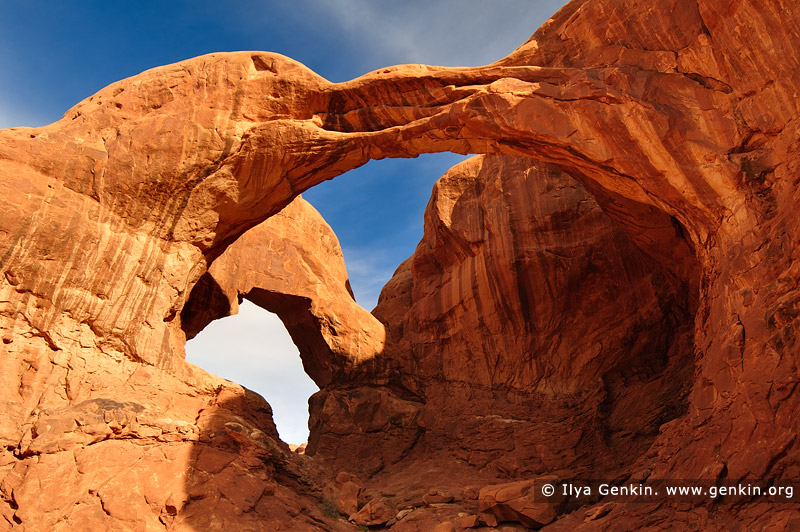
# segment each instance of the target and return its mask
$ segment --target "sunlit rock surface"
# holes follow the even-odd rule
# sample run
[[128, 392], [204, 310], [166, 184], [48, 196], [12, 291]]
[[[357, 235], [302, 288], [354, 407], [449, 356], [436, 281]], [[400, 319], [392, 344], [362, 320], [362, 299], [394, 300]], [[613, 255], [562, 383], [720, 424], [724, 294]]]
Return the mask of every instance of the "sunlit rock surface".
[[338, 240], [332, 230], [314, 208], [302, 198], [297, 198], [280, 212], [244, 234], [217, 259], [195, 286], [182, 311], [184, 332], [191, 338], [212, 320], [237, 312], [240, 297], [245, 297], [262, 307], [277, 314], [282, 319], [299, 350], [306, 371], [318, 385], [328, 385], [336, 373], [373, 358], [384, 350], [385, 330], [380, 322], [356, 303], [352, 293]]
[[[0, 528], [17, 530], [355, 530], [324, 503], [321, 490], [342, 468], [360, 478], [359, 506], [382, 498], [399, 513], [386, 524], [396, 531], [446, 529], [474, 524], [480, 488], [542, 474], [761, 481], [798, 477], [797, 329], [800, 313], [798, 242], [800, 9], [795, 1], [705, 0], [634, 4], [620, 0], [588, 0], [569, 3], [518, 50], [495, 64], [479, 68], [393, 67], [333, 85], [287, 57], [259, 52], [214, 54], [151, 70], [112, 85], [69, 110], [61, 121], [44, 127], [0, 131], [0, 327], [2, 335], [0, 444]], [[366, 319], [368, 348], [321, 331], [303, 362], [324, 386], [312, 402], [310, 456], [295, 455], [278, 438], [265, 401], [182, 361], [192, 290], [235, 240], [288, 205], [301, 191], [370, 160], [446, 150], [490, 155], [451, 170], [434, 191], [422, 244], [387, 286], [375, 316], [385, 325], [384, 347], [378, 354], [381, 326], [367, 317], [340, 319], [347, 327]], [[790, 530], [797, 526], [794, 505], [753, 501], [738, 505], [664, 503], [607, 506], [600, 501], [596, 511], [563, 506], [549, 530], [667, 527], [680, 520], [704, 529], [733, 527]], [[262, 290], [319, 301], [318, 312], [304, 313], [304, 329], [339, 313], [336, 295], [303, 273], [302, 294], [270, 284]], [[226, 294], [253, 293], [259, 285], [235, 278]]]

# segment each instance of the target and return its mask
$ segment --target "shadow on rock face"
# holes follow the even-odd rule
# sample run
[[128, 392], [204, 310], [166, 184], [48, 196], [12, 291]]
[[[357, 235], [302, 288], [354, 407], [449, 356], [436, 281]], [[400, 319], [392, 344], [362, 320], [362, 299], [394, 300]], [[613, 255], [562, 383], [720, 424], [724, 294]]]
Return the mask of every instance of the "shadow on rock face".
[[391, 492], [400, 508], [424, 507], [429, 490], [449, 492], [469, 512], [481, 488], [504, 482], [527, 481], [550, 473], [566, 478], [624, 477], [636, 473], [664, 424], [684, 415], [694, 370], [693, 325], [699, 269], [689, 246], [664, 212], [606, 195], [598, 199], [561, 170], [527, 158], [486, 156], [473, 158], [453, 168], [437, 183], [426, 212], [425, 234], [414, 255], [400, 266], [384, 290], [375, 313], [389, 331], [386, 349], [372, 369], [325, 387], [311, 398], [309, 452], [333, 469], [353, 472], [364, 478], [367, 499]]
[[194, 338], [209, 322], [231, 314], [232, 309], [229, 297], [220, 286], [211, 273], [207, 271], [200, 278], [191, 291], [186, 303], [181, 312], [181, 325], [188, 341]]
[[162, 520], [169, 530], [220, 531], [354, 531], [352, 526], [325, 515], [320, 485], [326, 475], [309, 458], [295, 453], [279, 438], [273, 422], [271, 408], [263, 398], [251, 391], [232, 386], [220, 390], [216, 400], [200, 412], [197, 422], [200, 431], [199, 438], [193, 443], [186, 467], [185, 486], [181, 496], [167, 502]]
[[[697, 267], [691, 248], [668, 216], [659, 210], [584, 187], [560, 169], [525, 157], [481, 156], [453, 168], [437, 183], [426, 212], [425, 234], [413, 257], [398, 268], [374, 313], [389, 333], [385, 344], [372, 342], [367, 321], [342, 287], [346, 270], [314, 278], [296, 264], [316, 265], [321, 254], [329, 265], [342, 261], [337, 245], [328, 249], [296, 234], [299, 223], [282, 223], [279, 217], [247, 234], [221, 256], [195, 286], [181, 314], [184, 332], [190, 337], [212, 320], [232, 313], [242, 296], [279, 315], [291, 333], [306, 368], [322, 389], [312, 397], [308, 456], [296, 455], [278, 438], [269, 405], [258, 395], [234, 386], [222, 386], [196, 419], [200, 434], [192, 445], [182, 497], [166, 503], [164, 521], [196, 530], [238, 529], [293, 530], [352, 530], [323, 507], [323, 489], [337, 473], [353, 473], [363, 480], [369, 501], [390, 491], [405, 509], [422, 508], [431, 489], [452, 493], [465, 510], [474, 506], [478, 491], [484, 486], [548, 475], [628, 476], [655, 440], [663, 424], [684, 414], [693, 371], [692, 325], [696, 307]], [[375, 356], [362, 360], [358, 356], [361, 345], [383, 347]], [[299, 202], [290, 208], [302, 214], [310, 211]], [[310, 227], [323, 227], [314, 217]]]

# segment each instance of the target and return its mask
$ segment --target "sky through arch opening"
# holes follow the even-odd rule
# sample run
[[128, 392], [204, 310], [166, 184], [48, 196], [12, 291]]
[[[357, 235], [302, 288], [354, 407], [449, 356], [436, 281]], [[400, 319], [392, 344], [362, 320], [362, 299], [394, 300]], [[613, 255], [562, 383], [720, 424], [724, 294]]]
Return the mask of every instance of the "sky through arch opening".
[[339, 240], [352, 289], [357, 302], [368, 311], [374, 308], [381, 290], [398, 266], [413, 253], [423, 234], [424, 212], [431, 195], [433, 185], [445, 172], [469, 156], [447, 152], [426, 154], [413, 159], [393, 159], [373, 160], [332, 180], [321, 183], [306, 191], [302, 195], [323, 217], [333, 230]]
[[238, 314], [212, 321], [194, 338], [186, 343], [186, 360], [204, 369], [245, 387], [263, 396], [272, 407], [274, 420], [281, 438], [285, 443], [298, 444], [306, 442], [308, 437], [308, 398], [319, 389], [304, 371], [298, 350], [278, 316], [245, 299], [240, 303]]

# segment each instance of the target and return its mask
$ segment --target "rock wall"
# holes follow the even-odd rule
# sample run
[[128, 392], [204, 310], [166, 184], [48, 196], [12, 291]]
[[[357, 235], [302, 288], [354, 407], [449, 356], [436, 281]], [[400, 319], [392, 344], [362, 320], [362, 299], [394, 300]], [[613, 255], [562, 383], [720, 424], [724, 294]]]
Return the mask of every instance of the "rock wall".
[[[167, 369], [103, 353], [96, 344], [87, 342], [73, 349], [54, 349], [43, 336], [4, 327], [2, 379], [8, 393], [4, 396], [2, 426], [2, 529], [42, 531], [69, 530], [187, 530], [257, 529], [280, 530], [353, 530], [325, 513], [319, 497], [330, 474], [292, 451], [279, 439], [268, 403], [256, 394], [180, 360]], [[278, 308], [285, 320], [295, 317], [300, 329], [319, 323], [314, 351], [303, 351], [304, 358], [316, 356], [308, 370], [319, 378], [332, 372], [342, 345], [358, 344], [363, 350], [372, 344], [371, 331], [383, 332], [382, 325], [352, 301], [338, 241], [318, 213], [299, 197], [281, 212], [255, 227], [226, 250], [197, 284], [184, 311], [182, 325], [191, 336], [212, 320], [236, 311], [240, 293], [262, 303], [266, 294], [273, 293], [305, 302], [295, 313]], [[330, 344], [325, 356], [319, 355], [319, 342]]]
[[[452, 477], [489, 480], [574, 466], [573, 472], [613, 472], [633, 478], [709, 478], [727, 481], [798, 478], [797, 332], [800, 301], [797, 235], [800, 59], [800, 7], [788, 0], [672, 0], [657, 5], [608, 0], [576, 0], [567, 5], [517, 50], [491, 66], [473, 68], [393, 67], [333, 85], [287, 57], [259, 52], [213, 54], [148, 71], [105, 88], [47, 127], [0, 130], [0, 327], [2, 331], [0, 457], [3, 528], [30, 530], [286, 527], [332, 530], [351, 526], [326, 517], [314, 500], [331, 467], [342, 463], [345, 442], [364, 456], [365, 496], [392, 495], [366, 513], [387, 513], [392, 499], [416, 500], [421, 470], [433, 470], [442, 456], [462, 461]], [[183, 344], [192, 327], [191, 293], [210, 266], [241, 235], [284, 208], [305, 189], [373, 159], [445, 150], [536, 158], [535, 166], [490, 157], [453, 171], [436, 189], [422, 246], [392, 280], [376, 313], [387, 328], [381, 352], [381, 325], [361, 315], [342, 323], [370, 322], [366, 349], [314, 330], [305, 363], [325, 387], [312, 405], [316, 425], [309, 448], [318, 456], [299, 461], [276, 441], [266, 403], [183, 362]], [[792, 528], [793, 506], [751, 501], [742, 505], [672, 504], [596, 507], [591, 522], [573, 510], [551, 528], [667, 527], [677, 519], [690, 519], [700, 528]], [[453, 517], [434, 505], [393, 525], [396, 530], [426, 530]], [[523, 428], [549, 415], [559, 433], [578, 435], [574, 444], [538, 440]], [[430, 504], [453, 498], [471, 512], [478, 493], [464, 489], [456, 494], [425, 492]], [[299, 331], [325, 324], [327, 310], [296, 313]], [[304, 276], [301, 284], [328, 302], [337, 295]], [[227, 294], [256, 293], [256, 283], [233, 281]], [[308, 292], [263, 300], [277, 310]], [[331, 416], [337, 402], [372, 408]], [[485, 176], [505, 164], [518, 178]], [[584, 186], [554, 182], [561, 171]], [[613, 302], [617, 324], [600, 318]], [[579, 290], [583, 299], [561, 298], [561, 290]], [[170, 466], [163, 484], [150, 475]], [[505, 198], [497, 184], [521, 191]], [[520, 227], [512, 240], [500, 228]], [[502, 416], [468, 423], [476, 414]], [[600, 335], [614, 340], [596, 348]], [[558, 186], [565, 204], [554, 204]]]
[[[386, 346], [366, 377], [342, 379], [312, 399], [312, 437], [307, 453], [337, 456], [339, 467], [351, 467], [354, 452], [364, 473], [373, 473], [401, 459], [400, 469], [407, 469], [410, 462], [436, 460], [443, 477], [430, 482], [459, 486], [505, 477], [515, 478], [547, 473], [574, 474], [579, 471], [613, 478], [621, 464], [628, 464], [649, 447], [662, 424], [684, 412], [693, 372], [692, 320], [694, 315], [688, 285], [638, 249], [627, 235], [616, 226], [580, 184], [555, 167], [523, 157], [481, 156], [457, 165], [436, 183], [425, 217], [425, 234], [413, 256], [403, 263], [387, 285], [373, 313], [385, 323], [389, 332]], [[460, 469], [473, 469], [465, 478], [452, 473]], [[662, 230], [677, 231], [671, 224]]]

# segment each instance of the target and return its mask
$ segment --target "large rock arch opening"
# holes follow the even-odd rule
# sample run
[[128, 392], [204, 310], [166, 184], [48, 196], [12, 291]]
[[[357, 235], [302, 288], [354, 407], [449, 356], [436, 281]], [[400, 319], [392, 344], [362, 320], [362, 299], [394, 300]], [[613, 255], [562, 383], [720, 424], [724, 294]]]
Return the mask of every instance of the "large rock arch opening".
[[[402, 264], [385, 288], [374, 313], [387, 327], [386, 347], [373, 365], [324, 388], [312, 400], [312, 433], [309, 450], [341, 469], [369, 476], [378, 474], [382, 482], [409, 481], [410, 468], [424, 469], [427, 482], [462, 498], [464, 488], [500, 478], [510, 481], [542, 474], [612, 476], [631, 466], [652, 444], [663, 424], [686, 413], [695, 368], [694, 325], [700, 271], [677, 227], [667, 216], [639, 217], [638, 230], [631, 236], [612, 219], [580, 184], [556, 167], [526, 157], [478, 156], [456, 166], [438, 181], [426, 211], [425, 234], [414, 255]], [[685, 269], [678, 273], [660, 257], [686, 255]], [[634, 241], [660, 244], [657, 256], [646, 254]], [[414, 492], [402, 504], [413, 504]]]
[[[262, 484], [272, 482], [290, 516], [290, 499], [309, 502], [321, 491], [316, 475], [274, 446], [265, 409], [252, 397], [190, 367], [181, 359], [186, 335], [181, 314], [197, 283], [235, 241], [291, 203], [301, 191], [374, 158], [412, 156], [429, 150], [534, 157], [572, 175], [655, 266], [642, 274], [676, 278], [687, 303], [649, 305], [677, 329], [692, 321], [695, 369], [687, 401], [653, 421], [665, 420], [639, 461], [620, 465], [620, 475], [774, 482], [797, 474], [797, 334], [799, 310], [797, 156], [800, 151], [797, 90], [800, 74], [796, 2], [776, 0], [767, 9], [751, 1], [680, 0], [640, 9], [620, 0], [588, 0], [571, 2], [518, 50], [495, 64], [480, 68], [391, 67], [342, 84], [331, 84], [286, 57], [258, 52], [215, 54], [152, 70], [110, 86], [72, 108], [61, 121], [42, 128], [16, 128], [0, 132], [2, 238], [0, 312], [5, 353], [2, 385], [9, 391], [2, 425], [3, 515], [9, 527], [32, 522], [76, 528], [93, 521], [111, 529], [119, 521], [166, 523], [193, 499], [182, 481], [169, 485], [180, 505], [139, 477], [150, 468], [167, 467], [188, 448], [226, 446], [232, 461], [225, 464]], [[386, 345], [404, 336], [384, 313], [385, 324], [357, 310], [343, 328], [324, 311], [316, 314], [312, 299], [304, 316], [322, 328], [307, 370], [321, 386], [374, 377], [370, 403], [390, 405], [383, 418], [398, 431], [379, 444], [427, 426], [425, 383], [390, 363]], [[414, 323], [414, 290], [430, 268], [474, 264], [480, 229], [434, 233], [455, 248], [449, 257], [436, 257], [436, 246], [391, 283], [384, 305], [403, 303], [411, 273], [410, 323]], [[699, 501], [693, 506], [701, 526], [725, 527], [737, 522], [787, 526], [794, 508], [748, 502], [729, 511]], [[615, 526], [659, 525], [675, 513], [671, 504], [614, 507], [595, 514]], [[641, 373], [625, 357], [604, 388], [608, 398]], [[247, 499], [229, 495], [241, 505], [227, 517], [257, 523], [260, 515]], [[302, 526], [346, 527], [310, 510]], [[628, 428], [611, 402], [600, 415], [619, 422], [621, 443]], [[73, 488], [41, 498], [42, 478]], [[103, 463], [103, 449], [127, 458], [96, 471], [86, 464]], [[448, 312], [454, 306], [456, 287], [435, 303]], [[317, 452], [341, 460], [318, 433]], [[572, 512], [559, 526], [583, 525], [583, 516]], [[531, 288], [522, 281], [510, 293], [512, 299]], [[411, 358], [426, 373], [430, 357]], [[328, 396], [317, 401], [319, 416], [326, 412]], [[414, 438], [393, 460], [413, 452]], [[122, 485], [142, 488], [134, 496], [118, 488]], [[223, 479], [206, 470], [211, 487]], [[597, 25], [602, 17], [613, 17], [617, 24]], [[667, 285], [652, 278], [653, 293]], [[366, 442], [381, 431], [365, 430]], [[512, 389], [516, 376], [502, 380]]]

